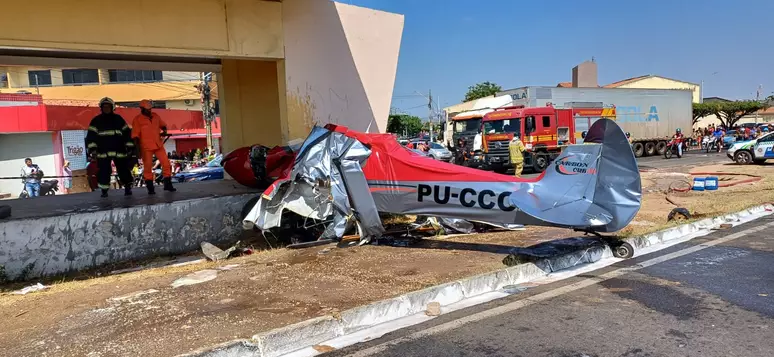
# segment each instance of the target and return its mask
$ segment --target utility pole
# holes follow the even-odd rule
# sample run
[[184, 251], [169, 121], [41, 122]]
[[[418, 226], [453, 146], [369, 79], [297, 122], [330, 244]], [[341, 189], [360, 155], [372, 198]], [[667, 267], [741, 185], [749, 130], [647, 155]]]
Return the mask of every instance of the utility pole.
[[428, 107], [429, 113], [428, 120], [429, 118], [430, 137], [430, 141], [434, 143], [433, 136], [433, 119], [432, 98], [432, 94], [430, 89], [428, 92]]
[[210, 83], [212, 72], [200, 73], [200, 78], [201, 82], [198, 87], [199, 93], [201, 94], [202, 112], [205, 123], [207, 147], [214, 149], [212, 133], [212, 123], [215, 119], [214, 112], [211, 102], [211, 90]]

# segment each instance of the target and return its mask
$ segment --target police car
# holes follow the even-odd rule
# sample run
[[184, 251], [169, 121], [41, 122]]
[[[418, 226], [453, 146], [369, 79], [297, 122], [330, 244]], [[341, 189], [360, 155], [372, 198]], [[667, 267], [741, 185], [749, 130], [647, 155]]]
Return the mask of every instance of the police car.
[[750, 141], [739, 142], [731, 145], [727, 152], [727, 156], [732, 160], [739, 164], [749, 164], [751, 163], [762, 164], [768, 159], [774, 159], [774, 132], [772, 132]]

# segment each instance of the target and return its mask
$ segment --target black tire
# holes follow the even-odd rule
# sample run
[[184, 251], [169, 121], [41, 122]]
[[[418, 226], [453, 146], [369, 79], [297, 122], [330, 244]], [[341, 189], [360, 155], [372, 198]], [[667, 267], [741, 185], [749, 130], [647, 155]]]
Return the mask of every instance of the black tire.
[[634, 254], [634, 249], [632, 245], [626, 242], [622, 242], [611, 247], [614, 257], [618, 258], [627, 259], [632, 258]]
[[667, 147], [666, 151], [665, 149], [664, 158], [667, 159], [671, 159], [673, 155], [673, 149], [671, 147]]
[[643, 156], [644, 152], [644, 146], [642, 143], [638, 142], [637, 142], [632, 145], [633, 151], [636, 157], [638, 158]]
[[656, 146], [654, 142], [646, 142], [644, 146], [644, 151], [645, 156], [651, 156], [655, 154], [656, 152]]
[[243, 207], [241, 211], [241, 217], [240, 215], [241, 220], [244, 220], [245, 218], [256, 204], [261, 197], [262, 196], [256, 196], [247, 201]]
[[753, 162], [753, 158], [752, 153], [746, 150], [740, 150], [735, 153], [734, 157], [734, 161], [739, 164], [745, 165]]
[[434, 160], [438, 160], [437, 159], [435, 156], [431, 155], [429, 157]]
[[539, 173], [543, 172], [547, 168], [550, 163], [550, 159], [548, 155], [549, 154], [539, 153], [535, 155], [535, 156], [533, 164], [533, 167], [536, 172]]
[[668, 222], [674, 220], [679, 221], [683, 221], [691, 219], [691, 215], [689, 211], [687, 209], [680, 207], [672, 209], [668, 215], [667, 220]]
[[25, 191], [26, 192], [22, 192], [19, 196], [19, 199], [25, 199], [29, 198], [29, 194]]
[[660, 141], [656, 143], [656, 151], [658, 155], [662, 155], [664, 154], [666, 150], [667, 144], [665, 141]]
[[12, 210], [11, 206], [4, 205], [0, 205], [0, 219], [3, 219], [11, 216], [11, 210]]

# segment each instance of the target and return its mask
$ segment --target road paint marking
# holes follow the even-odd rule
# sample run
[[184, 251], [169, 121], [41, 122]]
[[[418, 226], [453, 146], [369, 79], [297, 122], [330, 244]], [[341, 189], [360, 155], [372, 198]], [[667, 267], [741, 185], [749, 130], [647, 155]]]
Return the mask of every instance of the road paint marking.
[[654, 265], [693, 253], [755, 233], [762, 231], [770, 227], [774, 227], [774, 222], [766, 224], [735, 233], [674, 252], [663, 255], [634, 265], [630, 267], [621, 268], [601, 275], [597, 277], [590, 278], [516, 301], [491, 309], [473, 314], [395, 339], [364, 349], [348, 355], [354, 357], [364, 357], [383, 352], [399, 344], [450, 331], [461, 327], [469, 323], [475, 322], [498, 316], [502, 314], [510, 312], [578, 290]]

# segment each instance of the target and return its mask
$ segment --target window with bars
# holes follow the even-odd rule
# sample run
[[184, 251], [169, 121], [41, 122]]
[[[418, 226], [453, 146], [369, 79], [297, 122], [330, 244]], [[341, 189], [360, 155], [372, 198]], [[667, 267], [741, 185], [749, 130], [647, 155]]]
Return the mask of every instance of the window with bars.
[[108, 70], [110, 82], [124, 83], [131, 82], [148, 82], [163, 81], [163, 75], [162, 71], [151, 71], [129, 70], [123, 70], [111, 69]]
[[97, 69], [63, 69], [62, 74], [63, 84], [68, 85], [88, 84], [92, 84], [99, 83], [99, 74]]
[[29, 83], [31, 87], [40, 86], [52, 86], [51, 71], [49, 70], [35, 70], [33, 71], [28, 71], [28, 75]]

